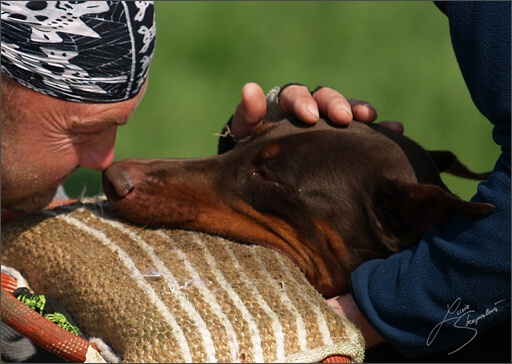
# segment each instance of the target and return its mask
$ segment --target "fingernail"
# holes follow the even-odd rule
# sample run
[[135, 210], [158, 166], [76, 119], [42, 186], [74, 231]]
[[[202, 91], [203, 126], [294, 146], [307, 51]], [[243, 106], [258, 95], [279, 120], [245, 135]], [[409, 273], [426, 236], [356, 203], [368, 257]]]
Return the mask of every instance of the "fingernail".
[[316, 107], [312, 105], [308, 105], [307, 107], [307, 111], [317, 119], [319, 118], [319, 113], [317, 107]]
[[338, 106], [338, 109], [344, 113], [350, 118], [352, 118], [352, 113], [351, 109], [347, 107], [344, 103], [340, 103]]
[[364, 107], [372, 109], [374, 109], [373, 105], [369, 104], [371, 103], [365, 102], [363, 102], [357, 105], [355, 105], [355, 109], [357, 107]]

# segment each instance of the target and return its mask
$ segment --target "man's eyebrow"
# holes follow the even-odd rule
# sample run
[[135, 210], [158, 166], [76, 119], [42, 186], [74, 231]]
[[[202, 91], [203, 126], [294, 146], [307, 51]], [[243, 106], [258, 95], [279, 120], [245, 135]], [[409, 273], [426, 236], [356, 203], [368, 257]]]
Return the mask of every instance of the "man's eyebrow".
[[121, 120], [117, 118], [110, 116], [98, 118], [93, 118], [86, 120], [81, 120], [80, 122], [76, 122], [72, 123], [72, 128], [85, 128], [100, 127], [119, 126], [124, 125], [128, 122], [125, 120]]

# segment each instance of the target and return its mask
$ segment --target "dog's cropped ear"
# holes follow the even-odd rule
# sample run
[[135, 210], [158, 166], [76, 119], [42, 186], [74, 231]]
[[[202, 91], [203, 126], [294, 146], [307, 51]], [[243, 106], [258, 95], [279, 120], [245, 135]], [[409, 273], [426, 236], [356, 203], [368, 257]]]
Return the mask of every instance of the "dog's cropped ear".
[[375, 195], [373, 211], [369, 212], [369, 221], [377, 237], [385, 247], [394, 252], [399, 251], [411, 245], [433, 225], [439, 222], [446, 221], [458, 213], [473, 216], [484, 216], [489, 214], [496, 208], [492, 204], [465, 201], [450, 193], [445, 191], [437, 186], [428, 184], [408, 183], [394, 180], [389, 182]]
[[429, 155], [434, 161], [438, 168], [440, 172], [444, 172], [460, 177], [468, 179], [477, 180], [486, 180], [491, 172], [477, 173], [472, 171], [463, 164], [453, 152], [449, 151], [428, 151]]

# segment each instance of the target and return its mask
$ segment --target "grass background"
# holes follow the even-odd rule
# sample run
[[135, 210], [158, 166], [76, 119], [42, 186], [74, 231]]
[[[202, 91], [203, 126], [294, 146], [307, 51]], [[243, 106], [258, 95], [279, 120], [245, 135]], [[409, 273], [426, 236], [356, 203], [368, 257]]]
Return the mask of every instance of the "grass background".
[[[158, 1], [156, 5], [157, 29], [156, 50], [150, 72], [150, 82], [144, 99], [128, 124], [119, 129], [116, 147], [116, 160], [126, 158], [199, 157], [216, 154], [217, 137], [212, 135], [219, 132], [239, 103], [241, 87], [248, 81], [258, 82], [265, 90], [290, 82], [301, 82], [312, 89], [318, 85], [330, 86], [340, 91], [348, 98], [357, 98], [369, 101], [377, 108], [380, 120], [399, 120], [405, 124], [405, 133], [428, 149], [449, 149], [456, 153], [465, 164], [477, 171], [491, 170], [500, 151], [491, 138], [491, 125], [478, 111], [472, 102], [457, 65], [450, 42], [447, 18], [430, 2], [176, 2]], [[85, 195], [92, 196], [101, 193], [101, 173], [83, 169], [71, 176], [64, 186], [70, 196], [76, 197], [86, 189]], [[477, 183], [448, 176], [443, 179], [453, 191], [467, 200], [476, 192]]]

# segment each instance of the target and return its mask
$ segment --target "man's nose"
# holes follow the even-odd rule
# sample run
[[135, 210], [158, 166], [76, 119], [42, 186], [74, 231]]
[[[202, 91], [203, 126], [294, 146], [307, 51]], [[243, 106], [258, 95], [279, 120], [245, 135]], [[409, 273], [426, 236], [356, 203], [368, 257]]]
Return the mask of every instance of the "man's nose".
[[99, 136], [89, 142], [82, 154], [79, 164], [82, 167], [100, 171], [102, 171], [112, 164], [114, 157], [114, 147], [116, 135], [116, 129], [103, 133]]

